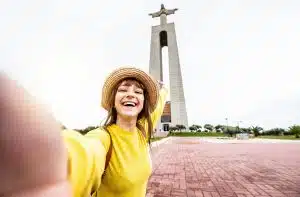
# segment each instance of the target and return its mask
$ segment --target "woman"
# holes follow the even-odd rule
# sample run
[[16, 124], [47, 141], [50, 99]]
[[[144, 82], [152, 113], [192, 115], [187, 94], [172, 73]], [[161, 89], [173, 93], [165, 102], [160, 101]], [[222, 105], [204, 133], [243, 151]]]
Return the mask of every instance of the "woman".
[[130, 67], [118, 69], [111, 73], [104, 84], [102, 92], [102, 107], [108, 111], [108, 116], [103, 127], [92, 131], [83, 136], [76, 132], [68, 130], [64, 131], [64, 137], [69, 153], [69, 173], [73, 191], [76, 196], [87, 196], [91, 194], [94, 196], [117, 197], [121, 196], [126, 197], [140, 197], [145, 196], [148, 179], [151, 173], [151, 163], [148, 144], [152, 135], [153, 128], [162, 114], [167, 94], [166, 88], [162, 87], [151, 77], [141, 70]]
[[[108, 112], [108, 117], [103, 127], [90, 132], [84, 136], [72, 130], [63, 130], [63, 138], [59, 133], [59, 124], [47, 110], [37, 103], [33, 97], [23, 88], [0, 72], [0, 192], [0, 196], [29, 197], [76, 196], [99, 196], [112, 197], [116, 196], [131, 197], [138, 197], [145, 196], [148, 179], [151, 173], [151, 164], [148, 146], [152, 131], [162, 113], [167, 94], [166, 88], [159, 86], [157, 82], [144, 72], [138, 69], [128, 67], [115, 70], [107, 79], [102, 89], [102, 105]], [[70, 184], [72, 188], [71, 193]]]

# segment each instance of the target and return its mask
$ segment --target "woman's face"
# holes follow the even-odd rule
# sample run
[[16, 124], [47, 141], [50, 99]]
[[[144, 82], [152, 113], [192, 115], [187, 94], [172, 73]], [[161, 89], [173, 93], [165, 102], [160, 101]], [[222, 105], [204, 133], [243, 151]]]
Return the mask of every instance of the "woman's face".
[[121, 116], [125, 118], [137, 118], [139, 114], [142, 110], [144, 105], [144, 91], [138, 82], [134, 80], [124, 80], [117, 89], [117, 91], [115, 97], [115, 106], [118, 116]]

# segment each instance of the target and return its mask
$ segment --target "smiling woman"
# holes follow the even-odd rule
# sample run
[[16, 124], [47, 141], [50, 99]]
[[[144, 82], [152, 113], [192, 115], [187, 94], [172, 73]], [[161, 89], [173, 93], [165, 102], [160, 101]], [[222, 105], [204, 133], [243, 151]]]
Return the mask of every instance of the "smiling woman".
[[147, 183], [152, 170], [151, 160], [149, 152], [149, 144], [152, 131], [163, 111], [167, 93], [166, 89], [149, 75], [137, 68], [127, 67], [118, 69], [111, 73], [104, 84], [102, 92], [102, 107], [108, 111], [108, 118], [103, 127], [94, 130], [84, 135], [72, 130], [64, 130], [61, 135], [59, 125], [50, 113], [49, 113], [34, 101], [23, 88], [18, 86], [9, 78], [0, 76], [0, 102], [1, 106], [0, 143], [0, 196], [34, 197], [51, 196], [71, 196], [68, 182], [70, 183], [73, 196], [77, 197], [90, 196], [97, 197], [101, 196], [112, 197], [122, 196], [127, 197], [138, 197], [145, 196]]
[[129, 67], [125, 67], [116, 70], [110, 74], [104, 84], [102, 92], [102, 107], [108, 111], [108, 115], [103, 127], [92, 131], [83, 136], [73, 131], [64, 131], [64, 136], [67, 146], [69, 154], [69, 169], [70, 180], [72, 184], [73, 192], [79, 196], [89, 195], [115, 197], [113, 196], [136, 197], [145, 196], [146, 190], [147, 182], [152, 170], [149, 152], [149, 145], [152, 134], [153, 128], [162, 114], [167, 95], [166, 88], [140, 69]]

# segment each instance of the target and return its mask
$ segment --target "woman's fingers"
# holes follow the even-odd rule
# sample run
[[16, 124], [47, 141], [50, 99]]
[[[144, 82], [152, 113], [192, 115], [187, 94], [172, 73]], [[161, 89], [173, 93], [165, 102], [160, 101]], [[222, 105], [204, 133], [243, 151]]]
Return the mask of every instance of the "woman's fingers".
[[159, 80], [157, 80], [158, 83], [161, 89], [164, 85], [164, 82]]
[[72, 197], [71, 188], [68, 182], [66, 181], [62, 182], [59, 182], [54, 184], [44, 185], [39, 187], [26, 189], [26, 190], [19, 191], [15, 191], [15, 193], [5, 195], [4, 197]]

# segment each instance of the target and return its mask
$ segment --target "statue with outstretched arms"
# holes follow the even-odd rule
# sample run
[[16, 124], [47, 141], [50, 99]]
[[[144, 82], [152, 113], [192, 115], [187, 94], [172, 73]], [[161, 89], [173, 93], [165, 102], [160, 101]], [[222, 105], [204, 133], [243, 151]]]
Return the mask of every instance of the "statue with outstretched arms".
[[178, 9], [179, 8], [171, 9], [166, 9], [164, 5], [165, 4], [161, 4], [161, 8], [160, 11], [152, 13], [149, 13], [149, 16], [152, 16], [152, 18], [159, 17], [163, 14], [168, 15], [174, 14]]

